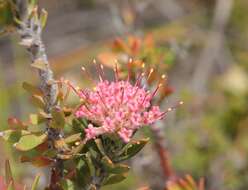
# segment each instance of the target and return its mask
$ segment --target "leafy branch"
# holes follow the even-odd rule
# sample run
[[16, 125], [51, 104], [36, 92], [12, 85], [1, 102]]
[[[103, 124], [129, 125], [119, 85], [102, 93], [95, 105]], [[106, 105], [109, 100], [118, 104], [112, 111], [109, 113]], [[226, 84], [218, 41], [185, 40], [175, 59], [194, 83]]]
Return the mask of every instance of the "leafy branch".
[[[40, 84], [39, 88], [42, 93], [42, 99], [44, 102], [44, 111], [47, 115], [51, 115], [52, 108], [58, 107], [56, 100], [57, 94], [57, 86], [54, 81], [53, 72], [50, 67], [42, 39], [42, 31], [46, 24], [47, 16], [48, 16], [47, 12], [43, 9], [39, 11], [36, 0], [24, 1], [8, 1], [11, 6], [12, 13], [14, 16], [15, 26], [17, 31], [21, 38], [20, 45], [24, 46], [29, 53], [32, 61], [31, 66], [37, 70], [39, 75], [40, 80]], [[55, 129], [51, 127], [51, 123], [48, 119], [46, 122], [47, 130], [47, 137], [51, 145], [55, 148], [54, 141], [60, 139], [63, 135], [59, 129]], [[61, 167], [62, 163], [60, 159], [56, 158], [55, 165], [51, 171], [62, 176]], [[37, 102], [38, 97], [36, 96], [32, 96]], [[51, 184], [56, 184], [56, 181], [51, 181]]]

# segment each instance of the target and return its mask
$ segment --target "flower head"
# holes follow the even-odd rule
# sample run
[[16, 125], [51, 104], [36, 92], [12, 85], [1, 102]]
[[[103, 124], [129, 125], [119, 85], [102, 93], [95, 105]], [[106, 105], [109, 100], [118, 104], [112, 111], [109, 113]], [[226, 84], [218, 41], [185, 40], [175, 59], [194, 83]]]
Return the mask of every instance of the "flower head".
[[[124, 142], [128, 142], [136, 130], [143, 126], [152, 124], [158, 120], [162, 119], [166, 112], [161, 112], [158, 106], [152, 106], [151, 103], [152, 99], [156, 93], [160, 85], [158, 85], [157, 89], [152, 93], [146, 90], [142, 87], [140, 87], [141, 78], [145, 75], [141, 74], [138, 78], [136, 83], [133, 85], [127, 80], [120, 80], [116, 77], [116, 80], [111, 82], [107, 80], [102, 80], [102, 77], [100, 77], [100, 81], [93, 90], [84, 90], [82, 89], [78, 91], [78, 95], [83, 99], [85, 103], [76, 111], [75, 115], [79, 118], [83, 117], [91, 122], [86, 130], [85, 128], [86, 136], [86, 140], [91, 139], [103, 134], [110, 133], [117, 133]], [[118, 75], [116, 70], [116, 76]]]

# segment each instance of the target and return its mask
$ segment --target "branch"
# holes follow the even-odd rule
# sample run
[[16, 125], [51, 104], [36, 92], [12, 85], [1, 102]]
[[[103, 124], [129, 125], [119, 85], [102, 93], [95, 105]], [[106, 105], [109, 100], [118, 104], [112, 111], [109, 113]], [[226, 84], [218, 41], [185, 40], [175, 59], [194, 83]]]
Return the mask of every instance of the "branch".
[[52, 107], [55, 106], [56, 95], [57, 91], [57, 86], [54, 82], [53, 73], [50, 67], [45, 50], [45, 48], [41, 38], [42, 31], [42, 27], [41, 25], [33, 22], [33, 19], [27, 19], [29, 20], [25, 20], [18, 30], [19, 35], [20, 33], [21, 39], [21, 45], [25, 46], [27, 50], [30, 54], [31, 58], [33, 64], [37, 63], [41, 63], [45, 66], [41, 68], [37, 68], [39, 74], [40, 80], [40, 87], [44, 95], [46, 106], [46, 112], [49, 113]]
[[165, 148], [165, 143], [164, 136], [162, 131], [159, 127], [158, 125], [154, 126], [153, 126], [150, 128], [153, 134], [155, 140], [154, 145], [156, 149], [158, 155], [160, 159], [160, 165], [163, 172], [164, 177], [168, 180], [174, 178], [175, 174], [170, 162], [169, 153], [166, 147]]
[[[51, 70], [42, 39], [42, 33], [43, 25], [41, 15], [47, 14], [43, 9], [40, 15], [38, 14], [38, 10], [35, 4], [30, 10], [29, 5], [25, 5], [26, 1], [24, 0], [16, 4], [18, 13], [18, 10], [22, 10], [22, 12], [18, 14], [17, 18], [20, 19], [20, 23], [18, 23], [17, 30], [21, 38], [20, 44], [26, 48], [30, 55], [32, 63], [31, 65], [37, 69], [39, 75], [40, 81], [40, 88], [43, 93], [43, 98], [45, 102], [45, 110], [44, 110], [47, 114], [51, 114], [51, 109], [56, 106], [57, 107], [56, 103], [57, 91], [57, 85], [54, 81], [53, 71]], [[63, 175], [63, 162], [59, 158], [55, 157], [55, 163], [51, 170], [51, 175], [50, 190], [59, 190], [58, 183]], [[48, 120], [46, 124], [47, 125], [48, 141], [51, 144], [52, 148], [56, 149], [54, 145], [55, 141], [63, 137], [63, 135], [61, 131], [50, 126], [50, 121]], [[23, 7], [26, 7], [24, 12]]]

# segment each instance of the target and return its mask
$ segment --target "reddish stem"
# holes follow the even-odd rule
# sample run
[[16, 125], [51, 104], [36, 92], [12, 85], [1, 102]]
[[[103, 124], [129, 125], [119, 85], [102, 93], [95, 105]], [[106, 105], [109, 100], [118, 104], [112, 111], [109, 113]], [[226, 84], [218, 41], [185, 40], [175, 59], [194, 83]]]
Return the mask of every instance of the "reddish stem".
[[155, 148], [160, 160], [160, 164], [164, 177], [166, 180], [166, 181], [170, 180], [174, 180], [176, 177], [176, 175], [171, 164], [170, 160], [170, 156], [168, 151], [166, 147], [165, 146], [165, 140], [163, 134], [163, 133], [159, 127], [157, 126], [152, 126], [151, 129], [152, 132], [154, 137], [154, 144]]
[[168, 179], [174, 178], [175, 176], [175, 174], [170, 162], [169, 155], [169, 153], [166, 148], [164, 148], [160, 142], [155, 142], [155, 147], [157, 152], [160, 159], [160, 163], [163, 173], [164, 177]]

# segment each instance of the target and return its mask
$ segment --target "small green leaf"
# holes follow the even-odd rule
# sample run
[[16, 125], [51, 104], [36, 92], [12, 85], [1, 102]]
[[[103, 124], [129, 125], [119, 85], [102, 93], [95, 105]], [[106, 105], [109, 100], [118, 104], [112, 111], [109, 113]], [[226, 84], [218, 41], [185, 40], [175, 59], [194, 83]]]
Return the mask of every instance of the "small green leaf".
[[33, 67], [40, 70], [46, 71], [47, 69], [47, 64], [42, 60], [40, 59], [38, 59], [34, 61], [31, 65]]
[[1, 137], [6, 141], [11, 142], [15, 142], [19, 140], [21, 136], [30, 134], [30, 132], [25, 130], [8, 130], [0, 132], [0, 137]]
[[42, 9], [41, 11], [40, 20], [42, 28], [44, 28], [46, 25], [48, 16], [48, 12], [46, 10]]
[[61, 183], [61, 187], [62, 185], [63, 190], [74, 190], [75, 189], [74, 185], [72, 181], [68, 179], [63, 180]]
[[86, 119], [84, 118], [78, 118], [77, 120], [81, 125], [82, 128], [85, 129], [83, 128], [88, 128], [88, 123]]
[[146, 145], [149, 140], [149, 138], [144, 138], [146, 139], [142, 139], [137, 141], [133, 141], [129, 143], [123, 148], [122, 153], [119, 157], [114, 160], [117, 162], [118, 162], [126, 160], [134, 156], [140, 151], [141, 151], [144, 146]]
[[38, 0], [29, 0], [29, 5], [35, 6], [36, 5], [37, 5]]
[[95, 144], [96, 144], [98, 149], [102, 155], [106, 155], [104, 149], [101, 139], [97, 138], [96, 140], [95, 138]]
[[63, 110], [57, 107], [55, 107], [51, 110], [52, 118], [53, 118], [52, 123], [52, 127], [56, 128], [60, 128], [60, 129], [64, 127], [65, 123], [65, 116]]
[[118, 183], [124, 180], [125, 178], [126, 180], [127, 174], [113, 174], [115, 175], [110, 175], [105, 181], [104, 179], [103, 185], [109, 185]]
[[25, 90], [30, 93], [33, 94], [40, 96], [43, 94], [40, 88], [37, 87], [33, 85], [26, 82], [24, 82], [23, 85], [22, 85]]
[[89, 168], [86, 163], [84, 159], [79, 159], [79, 160], [76, 167], [77, 168], [76, 171], [76, 178], [75, 182], [77, 182], [78, 183], [80, 187], [86, 187], [90, 182], [92, 178], [91, 174], [90, 173]]
[[22, 136], [18, 142], [14, 145], [16, 149], [20, 150], [21, 151], [27, 151], [32, 149], [43, 143], [47, 139], [47, 135], [46, 134], [40, 135], [42, 136], [38, 136], [31, 134], [23, 136]]
[[66, 139], [65, 137], [65, 141], [67, 144], [72, 143], [76, 141], [82, 140], [81, 139], [81, 133], [76, 133], [78, 134], [74, 134], [70, 136], [69, 135]]
[[49, 118], [47, 117], [41, 112], [37, 114], [30, 114], [29, 117], [30, 120], [29, 120], [32, 125], [38, 125], [44, 122]]
[[15, 190], [14, 186], [14, 182], [12, 180], [8, 185], [8, 186], [7, 190]]
[[89, 152], [87, 152], [85, 156], [85, 160], [89, 169], [90, 175], [93, 176], [95, 175], [95, 167], [92, 161], [91, 156]]
[[15, 23], [16, 24], [20, 26], [24, 24], [21, 20], [15, 17], [13, 18]]
[[36, 114], [30, 114], [30, 120], [31, 124], [36, 125], [38, 124], [38, 115]]
[[84, 137], [85, 134], [83, 124], [81, 124], [79, 120], [74, 118], [72, 121], [72, 126], [74, 131], [78, 133], [80, 133], [78, 132], [82, 133], [82, 137]]
[[112, 170], [109, 170], [110, 173], [117, 174], [127, 173], [130, 169], [130, 167], [124, 164], [115, 164], [113, 168], [110, 169]]
[[114, 165], [113, 162], [110, 160], [111, 159], [106, 156], [104, 156], [101, 161], [103, 163], [104, 167], [110, 169], [114, 167]]
[[113, 174], [118, 174], [127, 173], [129, 171], [130, 167], [126, 165], [122, 164], [115, 164], [106, 156], [105, 155], [102, 159], [102, 163], [106, 171]]
[[36, 176], [32, 185], [31, 190], [37, 190], [38, 188], [38, 184], [40, 179], [40, 175], [36, 175]]
[[13, 177], [10, 165], [9, 160], [6, 160], [5, 165], [5, 180], [6, 184], [11, 184], [9, 183], [13, 182]]
[[78, 146], [73, 149], [72, 153], [75, 155], [79, 153], [80, 153], [80, 151], [84, 148], [85, 144], [85, 142], [83, 141], [81, 141]]
[[128, 146], [127, 150], [127, 154], [131, 156], [133, 156], [137, 154], [147, 143], [149, 140], [149, 138], [144, 138], [146, 139], [142, 139], [138, 141], [130, 142], [132, 143]]
[[44, 110], [45, 108], [45, 103], [42, 97], [37, 95], [32, 95], [31, 97], [31, 101], [33, 105]]

